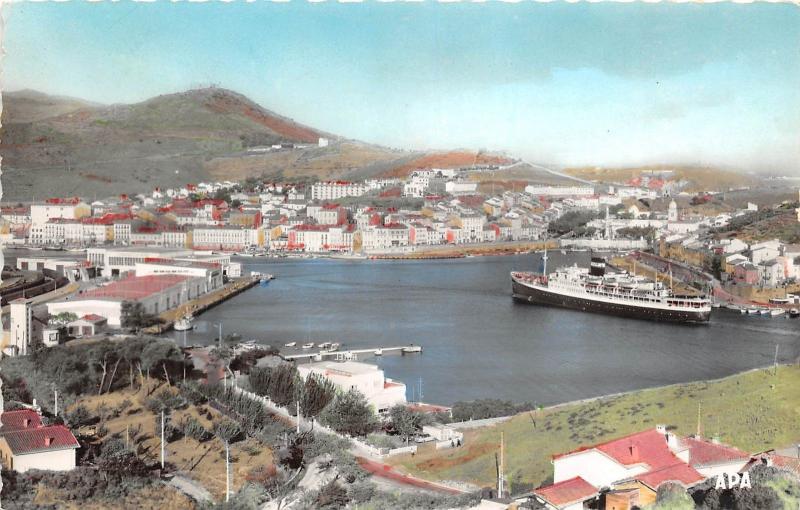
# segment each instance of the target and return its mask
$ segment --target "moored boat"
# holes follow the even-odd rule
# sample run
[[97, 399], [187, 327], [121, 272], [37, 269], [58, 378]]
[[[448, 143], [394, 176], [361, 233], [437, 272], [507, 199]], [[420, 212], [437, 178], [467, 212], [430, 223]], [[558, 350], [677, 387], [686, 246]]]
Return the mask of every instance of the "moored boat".
[[285, 347], [289, 348], [294, 347], [296, 346], [297, 342], [290, 342], [285, 344]]
[[173, 328], [177, 331], [187, 331], [193, 329], [192, 316], [188, 315], [175, 321]]
[[411, 344], [413, 345], [407, 346], [402, 348], [401, 352], [404, 354], [413, 353], [421, 353], [422, 351], [422, 346], [415, 345]]
[[774, 308], [770, 310], [770, 315], [773, 317], [780, 316], [785, 314], [785, 310], [781, 308]]
[[314, 342], [309, 342], [311, 343], [306, 343], [302, 345], [302, 349], [310, 349], [314, 347]]
[[538, 273], [524, 272], [511, 272], [512, 295], [515, 300], [534, 304], [552, 306], [625, 317], [660, 321], [681, 322], [708, 322], [712, 308], [708, 297], [690, 292], [673, 291], [671, 283], [668, 288], [663, 283], [623, 272], [606, 274], [605, 258], [593, 256], [589, 269], [576, 266], [562, 267], [549, 275], [546, 271], [546, 252], [542, 271]]
[[795, 318], [800, 317], [800, 310], [796, 309], [792, 309], [789, 311], [789, 315], [791, 318]]

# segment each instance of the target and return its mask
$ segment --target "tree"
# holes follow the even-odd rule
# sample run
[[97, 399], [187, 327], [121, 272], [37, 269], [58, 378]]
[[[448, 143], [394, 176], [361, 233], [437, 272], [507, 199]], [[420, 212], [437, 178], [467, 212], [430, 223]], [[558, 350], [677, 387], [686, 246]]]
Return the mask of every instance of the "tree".
[[273, 368], [256, 368], [251, 371], [250, 378], [250, 382], [252, 390], [260, 395], [268, 395], [277, 405], [286, 406], [295, 402], [295, 388], [302, 383], [296, 369], [292, 364], [284, 363]]
[[392, 425], [396, 432], [408, 443], [410, 438], [416, 434], [422, 423], [422, 414], [412, 411], [406, 405], [398, 404], [390, 409], [389, 413]]
[[693, 500], [682, 486], [676, 483], [665, 483], [658, 488], [654, 510], [691, 510], [695, 508]]
[[214, 423], [213, 430], [215, 435], [221, 440], [226, 443], [229, 443], [240, 436], [242, 432], [241, 428], [237, 422], [227, 418], [223, 418]]
[[121, 305], [121, 326], [138, 332], [139, 330], [164, 322], [161, 318], [154, 314], [147, 312], [141, 302], [123, 301]]
[[62, 312], [55, 315], [50, 316], [49, 323], [50, 324], [57, 327], [64, 327], [69, 323], [74, 321], [78, 319], [77, 314], [70, 312]]
[[330, 380], [316, 374], [311, 374], [302, 385], [297, 385], [298, 393], [296, 400], [300, 402], [300, 406], [302, 414], [307, 417], [317, 417], [323, 410], [334, 398], [336, 394], [336, 388]]
[[377, 425], [376, 417], [363, 394], [353, 388], [347, 392], [338, 395], [322, 414], [322, 421], [338, 432], [356, 436], [364, 436], [375, 429]]
[[157, 339], [153, 339], [146, 344], [140, 356], [141, 365], [150, 377], [150, 371], [155, 368], [163, 369], [163, 373], [168, 384], [170, 384], [168, 365], [171, 366], [177, 363], [183, 363], [184, 359], [183, 355], [173, 342]]

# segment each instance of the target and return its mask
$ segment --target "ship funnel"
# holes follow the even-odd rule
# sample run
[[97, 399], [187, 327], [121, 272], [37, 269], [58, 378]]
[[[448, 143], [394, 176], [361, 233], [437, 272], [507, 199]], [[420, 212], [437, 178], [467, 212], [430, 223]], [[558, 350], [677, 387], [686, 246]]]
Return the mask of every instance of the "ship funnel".
[[606, 263], [605, 258], [598, 256], [592, 256], [590, 266], [590, 275], [594, 276], [598, 276], [602, 277], [605, 273]]

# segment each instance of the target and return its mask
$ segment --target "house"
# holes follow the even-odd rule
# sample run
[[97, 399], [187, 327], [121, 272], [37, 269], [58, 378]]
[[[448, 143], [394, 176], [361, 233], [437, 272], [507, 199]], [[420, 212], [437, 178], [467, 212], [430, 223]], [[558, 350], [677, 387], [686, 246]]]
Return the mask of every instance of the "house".
[[46, 426], [42, 424], [41, 417], [36, 411], [30, 409], [0, 412], [0, 419], [2, 423], [0, 430], [0, 458], [5, 468], [22, 473], [32, 469], [58, 471], [69, 471], [76, 467], [75, 451], [80, 445], [70, 430], [62, 425]]
[[99, 333], [108, 322], [106, 318], [96, 314], [87, 314], [67, 324], [67, 330], [69, 335], [73, 337], [93, 336]]
[[298, 365], [298, 372], [302, 378], [306, 379], [313, 374], [326, 378], [339, 389], [344, 392], [355, 389], [362, 393], [377, 413], [385, 413], [394, 405], [406, 403], [406, 387], [404, 383], [385, 378], [383, 370], [375, 365], [353, 361], [323, 361], [308, 364]]
[[561, 481], [534, 491], [534, 495], [549, 509], [564, 510], [582, 510], [585, 502], [596, 500], [599, 496], [599, 492], [597, 488], [580, 477], [577, 476], [572, 478]]
[[681, 438], [660, 426], [589, 447], [584, 447], [565, 454], [555, 456], [553, 460], [554, 471], [553, 484], [536, 489], [532, 494], [539, 502], [552, 509], [597, 507], [597, 496], [601, 494], [599, 508], [627, 510], [654, 502], [658, 488], [665, 483], [676, 483], [687, 489], [701, 483], [707, 478], [723, 474], [739, 473], [750, 460], [750, 456], [746, 453], [713, 440], [708, 440], [694, 436]]

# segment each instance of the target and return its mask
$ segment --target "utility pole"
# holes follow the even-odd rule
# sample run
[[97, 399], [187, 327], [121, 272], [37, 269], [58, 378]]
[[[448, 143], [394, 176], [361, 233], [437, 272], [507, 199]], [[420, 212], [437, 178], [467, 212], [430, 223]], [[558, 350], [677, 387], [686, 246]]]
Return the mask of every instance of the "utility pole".
[[776, 375], [777, 374], [778, 360], [779, 344], [776, 344], [774, 359], [774, 375]]
[[54, 388], [54, 413], [57, 418], [58, 416], [58, 394], [57, 389]]
[[297, 434], [300, 434], [301, 430], [301, 423], [300, 406], [299, 399], [296, 403], [297, 425]]
[[422, 379], [420, 376], [418, 383], [419, 387], [418, 397], [420, 404], [423, 400], [423, 386]]
[[161, 412], [161, 468], [164, 469], [165, 465], [165, 444], [164, 440], [165, 432], [165, 414], [163, 410]]
[[226, 492], [225, 499], [227, 503], [229, 501], [230, 493], [230, 477], [229, 454], [229, 444], [228, 440], [225, 440], [226, 464]]
[[701, 402], [698, 403], [697, 426], [696, 434], [698, 438], [701, 436], [701, 431], [702, 433], [701, 426], [701, 408], [702, 404]]
[[505, 491], [504, 468], [504, 432], [501, 432], [500, 437], [500, 457], [498, 473], [498, 498], [503, 498]]

